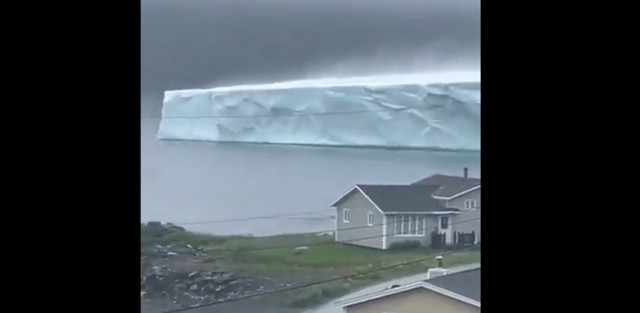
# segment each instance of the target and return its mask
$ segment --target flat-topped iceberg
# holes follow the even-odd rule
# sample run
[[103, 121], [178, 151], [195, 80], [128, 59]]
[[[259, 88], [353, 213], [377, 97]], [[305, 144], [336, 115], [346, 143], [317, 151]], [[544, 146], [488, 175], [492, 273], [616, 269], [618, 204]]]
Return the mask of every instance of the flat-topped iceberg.
[[159, 139], [310, 145], [379, 147], [400, 148], [429, 148], [480, 150], [480, 72], [447, 72], [443, 73], [359, 77], [336, 79], [304, 80], [258, 85], [243, 85], [205, 89], [166, 91], [164, 96], [163, 111], [158, 134]]

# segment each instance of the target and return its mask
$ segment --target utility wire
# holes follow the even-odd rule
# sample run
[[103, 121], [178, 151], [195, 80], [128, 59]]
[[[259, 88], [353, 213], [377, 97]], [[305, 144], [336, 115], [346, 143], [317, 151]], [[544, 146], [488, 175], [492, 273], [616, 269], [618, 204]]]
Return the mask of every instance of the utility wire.
[[391, 111], [423, 110], [432, 110], [441, 106], [431, 106], [433, 107], [417, 108], [412, 107], [396, 108], [390, 108], [375, 110], [364, 110], [346, 111], [324, 112], [295, 112], [287, 115], [274, 113], [273, 114], [251, 115], [158, 115], [160, 116], [152, 115], [142, 115], [141, 118], [156, 118], [169, 119], [173, 118], [188, 119], [211, 119], [234, 118], [274, 118], [287, 117], [310, 116], [337, 115], [363, 114], [368, 113], [373, 113]]
[[[182, 223], [170, 223], [174, 225], [194, 225], [211, 224], [233, 222], [238, 222], [254, 220], [269, 219], [302, 215], [320, 212], [324, 212], [327, 210], [314, 210], [312, 211], [308, 211], [288, 214], [270, 215], [251, 217], [245, 218], [227, 219], [207, 221]], [[301, 246], [318, 246], [335, 244], [337, 242], [330, 241], [325, 242], [307, 243], [309, 244], [300, 243], [293, 245], [283, 245], [267, 247], [253, 247], [249, 246], [237, 248], [239, 252], [257, 251], [272, 250], [276, 249], [293, 248]], [[334, 228], [325, 230], [315, 231], [309, 234], [318, 234], [330, 232], [355, 230], [390, 225], [394, 225], [397, 223], [381, 223], [370, 225], [357, 226], [338, 229]], [[348, 243], [397, 235], [394, 233], [387, 234], [379, 235], [339, 241], [341, 243]], [[449, 226], [457, 225], [479, 220], [481, 219], [478, 217], [456, 222], [449, 223]], [[429, 227], [424, 229], [424, 234], [415, 236], [422, 236], [427, 234], [429, 230], [435, 230], [435, 227]], [[481, 207], [475, 207], [478, 209]]]
[[[372, 273], [421, 262], [431, 258], [433, 256], [417, 259], [412, 261], [379, 268], [365, 272], [361, 272], [349, 275], [336, 277], [324, 280], [298, 285], [292, 286], [285, 288], [279, 289], [222, 300], [188, 307], [175, 309], [163, 312], [161, 313], [168, 313], [179, 312], [231, 302], [283, 292], [309, 287], [316, 285], [323, 284], [339, 280], [347, 279]], [[309, 244], [305, 246], [316, 246], [340, 243], [348, 243], [394, 235], [396, 234], [383, 234], [385, 235], [380, 235], [353, 239], [336, 242], [323, 242]], [[300, 246], [300, 244], [295, 245], [284, 245], [260, 248], [238, 250], [242, 252], [249, 251], [258, 251], [296, 247]], [[473, 218], [466, 220], [449, 224], [449, 228], [453, 225], [461, 224], [481, 219], [479, 218]], [[459, 252], [460, 250], [456, 251], [453, 251], [441, 253], [436, 253], [432, 256], [439, 255], [445, 255]], [[435, 230], [437, 226], [423, 229], [426, 235], [428, 230]], [[364, 227], [353, 227], [351, 228], [341, 229], [341, 230], [362, 228]], [[365, 226], [369, 227], [373, 226]]]
[[315, 213], [324, 212], [328, 211], [325, 209], [320, 210], [304, 211], [303, 212], [291, 213], [284, 214], [270, 215], [259, 216], [243, 218], [237, 218], [227, 219], [213, 220], [196, 222], [192, 222], [170, 223], [176, 225], [194, 225], [213, 224], [233, 222], [238, 222], [255, 220], [268, 219], [297, 216], [310, 214]]
[[[304, 215], [323, 212], [327, 212], [328, 210], [323, 209], [319, 210], [315, 210], [292, 213], [258, 216], [243, 218], [238, 218], [224, 219], [203, 221], [185, 222], [176, 223], [170, 222], [167, 224], [188, 226], [189, 225], [198, 225], [215, 224], [224, 223], [241, 222], [255, 220], [271, 219], [280, 218], [294, 217]], [[380, 226], [389, 225], [394, 225], [387, 223], [375, 223], [377, 224], [349, 227], [340, 229], [341, 231], [350, 230], [361, 229]], [[331, 232], [335, 231], [335, 228], [321, 230], [310, 232], [316, 234]], [[474, 209], [480, 209], [479, 206]], [[453, 225], [457, 223], [452, 223]]]
[[430, 259], [438, 255], [443, 256], [460, 252], [461, 250], [456, 251], [450, 251], [431, 255], [427, 257], [420, 258], [410, 261], [383, 267], [376, 268], [371, 270], [348, 275], [340, 276], [308, 283], [296, 285], [284, 288], [276, 289], [232, 298], [195, 305], [183, 308], [174, 309], [162, 312], [163, 313], [169, 313], [182, 312], [199, 308], [219, 305], [225, 303], [235, 302], [252, 298], [295, 290], [342, 280], [356, 277], [392, 269], [395, 268], [419, 263]]
[[[172, 222], [168, 222], [168, 224], [177, 225], [182, 225], [186, 226], [191, 225], [198, 225], [215, 224], [222, 223], [239, 222], [255, 220], [280, 218], [293, 217], [310, 214], [324, 212], [328, 212], [328, 209], [320, 209], [318, 210], [304, 211], [300, 212], [279, 214], [273, 215], [256, 216], [252, 217], [240, 218], [223, 219], [202, 221], [184, 222], [180, 222], [176, 223]], [[385, 223], [378, 223], [378, 224], [359, 226], [344, 228], [340, 229], [342, 230], [359, 229], [385, 225]], [[334, 228], [331, 229], [314, 231], [312, 233], [320, 233], [329, 232], [334, 230]], [[474, 209], [480, 209], [479, 206]]]
[[[321, 242], [305, 244], [300, 243], [295, 245], [284, 245], [265, 247], [255, 247], [239, 248], [237, 252], [248, 252], [269, 250], [289, 248], [293, 248], [303, 246], [309, 247], [314, 246], [330, 245], [338, 243], [350, 243], [357, 242], [365, 240], [374, 239], [391, 236], [396, 236], [395, 232], [390, 234], [387, 234], [364, 237], [353, 239], [334, 241]], [[453, 223], [449, 223], [449, 227], [456, 225], [467, 223], [474, 221], [480, 220], [479, 216], [478, 218], [473, 218]], [[429, 227], [424, 229], [424, 235], [417, 235], [413, 238], [419, 238], [428, 234], [428, 231], [432, 231], [437, 229], [439, 227]], [[340, 229], [337, 231], [343, 231], [348, 229]], [[407, 240], [411, 240], [411, 237], [406, 237]], [[372, 226], [366, 226], [369, 227], [374, 227]], [[356, 229], [355, 227], [351, 229]]]

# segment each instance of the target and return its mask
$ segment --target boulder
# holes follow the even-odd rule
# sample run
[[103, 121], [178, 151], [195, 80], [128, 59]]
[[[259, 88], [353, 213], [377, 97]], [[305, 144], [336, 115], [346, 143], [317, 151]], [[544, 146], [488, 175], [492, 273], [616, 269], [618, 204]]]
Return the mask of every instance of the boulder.
[[309, 249], [309, 247], [305, 246], [299, 246], [301, 247], [296, 247], [294, 250], [294, 254], [296, 255], [300, 255], [306, 253]]

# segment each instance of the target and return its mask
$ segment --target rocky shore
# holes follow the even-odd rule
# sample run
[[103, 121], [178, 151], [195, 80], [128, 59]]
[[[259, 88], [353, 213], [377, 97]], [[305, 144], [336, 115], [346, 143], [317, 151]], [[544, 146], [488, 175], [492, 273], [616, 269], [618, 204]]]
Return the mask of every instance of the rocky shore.
[[[209, 255], [201, 247], [188, 244], [179, 244], [174, 243], [165, 245], [159, 244], [143, 245], [141, 249], [141, 272], [140, 281], [141, 299], [155, 300], [160, 299], [170, 300], [174, 305], [181, 307], [214, 302], [263, 291], [267, 287], [278, 287], [269, 278], [263, 278], [251, 277], [217, 267], [215, 263], [215, 255]], [[184, 232], [182, 228], [170, 224], [150, 223], [145, 226], [147, 231], [153, 235], [162, 236], [172, 233]]]

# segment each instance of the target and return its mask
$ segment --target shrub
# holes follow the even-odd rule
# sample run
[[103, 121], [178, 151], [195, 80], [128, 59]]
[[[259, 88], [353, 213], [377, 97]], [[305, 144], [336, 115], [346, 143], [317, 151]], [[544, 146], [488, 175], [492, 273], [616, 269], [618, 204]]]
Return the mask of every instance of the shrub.
[[294, 299], [288, 303], [288, 306], [296, 308], [305, 308], [317, 305], [322, 303], [322, 299], [323, 297], [321, 292], [316, 291], [314, 292], [306, 295], [300, 296]]
[[404, 241], [394, 242], [389, 246], [389, 250], [395, 251], [399, 251], [414, 250], [420, 247], [421, 246], [421, 242], [417, 240], [406, 240]]
[[328, 298], [329, 299], [341, 296], [346, 294], [349, 292], [349, 288], [345, 286], [337, 286], [333, 287], [323, 287], [321, 290], [321, 294], [324, 298]]

